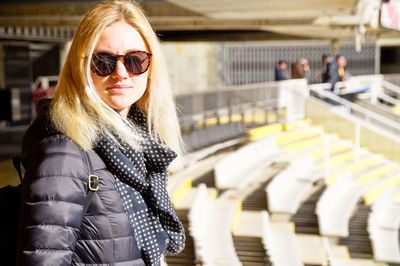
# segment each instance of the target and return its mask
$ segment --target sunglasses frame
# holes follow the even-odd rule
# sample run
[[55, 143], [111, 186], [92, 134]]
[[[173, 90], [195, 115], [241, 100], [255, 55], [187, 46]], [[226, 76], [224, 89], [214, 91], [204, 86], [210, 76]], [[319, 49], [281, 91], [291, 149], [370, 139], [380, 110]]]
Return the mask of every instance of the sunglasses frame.
[[[107, 52], [103, 52], [93, 53], [91, 57], [90, 67], [92, 72], [96, 75], [102, 77], [108, 76], [112, 74], [115, 71], [117, 63], [119, 58], [121, 58], [127, 72], [133, 75], [139, 75], [145, 73], [149, 68], [151, 63], [151, 59], [152, 53], [150, 53], [146, 51], [133, 51], [123, 55], [114, 55]], [[142, 72], [134, 73], [130, 72], [128, 69], [127, 64], [125, 60], [125, 57], [132, 54], [146, 54], [145, 60], [146, 59], [149, 61], [147, 67]], [[110, 56], [113, 60], [115, 63], [111, 72], [107, 74], [104, 75], [100, 73], [95, 71], [96, 70], [96, 66], [93, 62], [94, 57], [100, 54], [106, 54]]]

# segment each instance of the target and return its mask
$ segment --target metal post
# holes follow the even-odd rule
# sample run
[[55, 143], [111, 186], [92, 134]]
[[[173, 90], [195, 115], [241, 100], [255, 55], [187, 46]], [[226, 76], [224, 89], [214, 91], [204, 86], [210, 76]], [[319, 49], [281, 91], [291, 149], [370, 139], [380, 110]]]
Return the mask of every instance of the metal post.
[[355, 155], [355, 163], [358, 163], [360, 159], [360, 123], [357, 122], [355, 125], [355, 144], [356, 148]]
[[330, 141], [329, 136], [325, 135], [324, 136], [324, 177], [325, 183], [326, 185], [329, 181], [330, 175]]
[[374, 70], [375, 74], [379, 74], [380, 72], [380, 68], [381, 52], [381, 44], [379, 40], [378, 39], [375, 43], [375, 55]]

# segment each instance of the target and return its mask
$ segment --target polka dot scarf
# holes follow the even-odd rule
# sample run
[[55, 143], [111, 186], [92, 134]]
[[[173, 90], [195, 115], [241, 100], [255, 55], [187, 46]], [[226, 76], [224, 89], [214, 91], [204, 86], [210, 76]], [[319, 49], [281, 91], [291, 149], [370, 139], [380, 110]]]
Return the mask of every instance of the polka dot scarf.
[[99, 143], [96, 151], [103, 159], [109, 171], [114, 174], [116, 187], [121, 197], [124, 209], [127, 214], [133, 229], [135, 239], [146, 265], [159, 265], [161, 255], [165, 252], [176, 254], [183, 250], [185, 241], [184, 229], [174, 211], [166, 189], [166, 171], [168, 166], [176, 156], [174, 152], [166, 148], [153, 140], [147, 132], [146, 127], [146, 120], [144, 116], [137, 107], [133, 106], [130, 111], [128, 118], [137, 124], [146, 143], [141, 143], [143, 149], [140, 153], [130, 148], [124, 143], [119, 143], [127, 149], [121, 149], [108, 137], [103, 137]]

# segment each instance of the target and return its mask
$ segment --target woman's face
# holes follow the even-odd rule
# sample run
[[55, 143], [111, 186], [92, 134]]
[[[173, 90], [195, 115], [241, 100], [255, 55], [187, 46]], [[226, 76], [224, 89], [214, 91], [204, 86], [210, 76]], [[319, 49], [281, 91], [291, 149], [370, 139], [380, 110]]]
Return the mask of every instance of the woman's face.
[[[135, 75], [128, 72], [123, 62], [123, 58], [119, 57], [114, 71], [109, 76], [99, 76], [91, 72], [91, 76], [97, 93], [102, 100], [121, 115], [127, 117], [131, 105], [141, 98], [145, 91], [147, 86], [148, 75], [148, 71], [142, 74]], [[133, 51], [147, 51], [145, 43], [138, 31], [124, 21], [120, 21], [105, 28], [95, 48], [94, 53], [98, 53], [103, 52], [114, 55], [124, 55]]]

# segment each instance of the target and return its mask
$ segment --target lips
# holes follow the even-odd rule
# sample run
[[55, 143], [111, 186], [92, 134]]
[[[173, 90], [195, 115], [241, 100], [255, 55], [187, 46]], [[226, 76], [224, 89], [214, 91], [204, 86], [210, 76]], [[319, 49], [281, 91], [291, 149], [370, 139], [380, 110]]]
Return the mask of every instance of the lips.
[[123, 91], [131, 88], [131, 86], [125, 85], [113, 85], [115, 86], [108, 87], [107, 90], [108, 91], [116, 93], [122, 93]]

